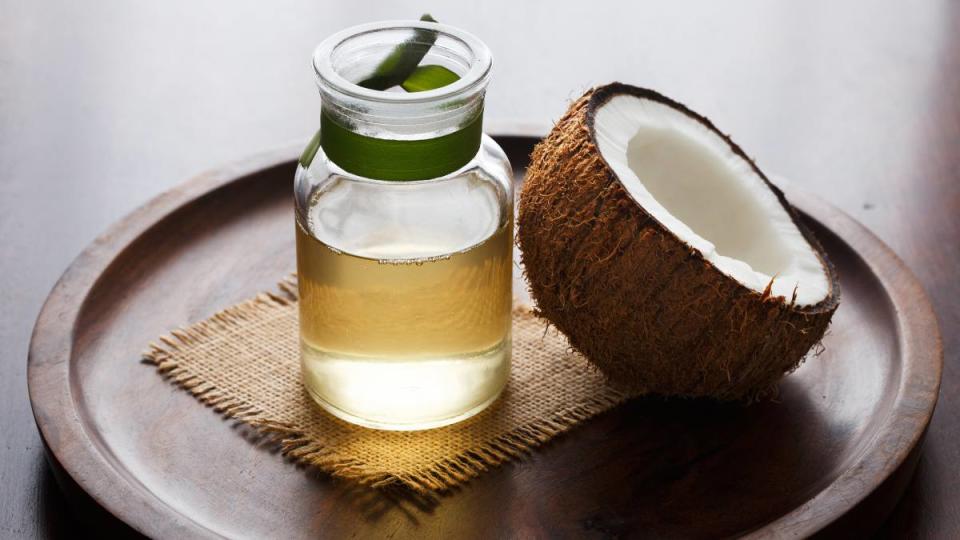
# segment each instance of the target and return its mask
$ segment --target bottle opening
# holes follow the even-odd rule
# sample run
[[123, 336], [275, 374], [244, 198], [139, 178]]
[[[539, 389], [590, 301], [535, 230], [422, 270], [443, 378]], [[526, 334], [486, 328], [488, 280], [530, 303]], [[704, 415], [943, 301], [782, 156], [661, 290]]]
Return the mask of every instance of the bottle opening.
[[[421, 103], [460, 97], [485, 88], [492, 62], [489, 50], [479, 39], [459, 29], [438, 23], [419, 21], [388, 21], [351, 27], [329, 37], [318, 46], [314, 54], [314, 67], [321, 89], [375, 102], [392, 103]], [[372, 74], [380, 62], [389, 56], [398, 45], [406, 42], [422, 45], [428, 48], [420, 65], [439, 65], [455, 73], [460, 78], [456, 82], [436, 89], [422, 92], [384, 91], [365, 88], [357, 84]], [[424, 38], [428, 31], [434, 37], [432, 41]]]

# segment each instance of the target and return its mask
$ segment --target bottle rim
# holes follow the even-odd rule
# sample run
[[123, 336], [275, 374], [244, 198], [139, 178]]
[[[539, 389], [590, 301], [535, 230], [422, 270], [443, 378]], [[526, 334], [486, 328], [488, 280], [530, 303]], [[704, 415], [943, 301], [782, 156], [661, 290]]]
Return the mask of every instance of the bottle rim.
[[[368, 23], [350, 27], [333, 34], [324, 40], [316, 47], [313, 57], [313, 67], [319, 84], [342, 94], [367, 101], [389, 104], [412, 103], [423, 103], [446, 100], [474, 92], [486, 85], [492, 64], [492, 58], [489, 50], [483, 42], [468, 32], [445, 24], [422, 21], [407, 21], [398, 20]], [[462, 44], [471, 55], [468, 71], [455, 82], [437, 89], [414, 93], [398, 92], [388, 92], [366, 88], [348, 80], [339, 73], [333, 65], [332, 59], [337, 50], [351, 40], [384, 31], [413, 30], [419, 29], [432, 30]]]

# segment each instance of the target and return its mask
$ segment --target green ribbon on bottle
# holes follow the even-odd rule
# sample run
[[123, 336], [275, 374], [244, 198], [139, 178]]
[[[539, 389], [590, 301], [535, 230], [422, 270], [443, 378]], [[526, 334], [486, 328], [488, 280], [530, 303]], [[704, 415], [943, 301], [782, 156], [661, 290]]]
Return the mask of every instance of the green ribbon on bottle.
[[340, 124], [324, 111], [321, 117], [321, 126], [319, 134], [319, 143], [329, 159], [348, 172], [371, 179], [408, 181], [436, 178], [453, 172], [467, 164], [477, 153], [480, 147], [482, 134], [482, 109], [458, 130], [439, 137], [417, 140], [382, 139], [359, 134]]

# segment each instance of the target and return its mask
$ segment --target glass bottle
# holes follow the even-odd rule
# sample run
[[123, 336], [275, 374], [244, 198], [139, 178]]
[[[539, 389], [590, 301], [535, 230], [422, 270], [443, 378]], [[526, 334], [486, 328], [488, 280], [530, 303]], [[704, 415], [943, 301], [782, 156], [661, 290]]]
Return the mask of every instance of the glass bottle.
[[[431, 22], [388, 22], [357, 26], [335, 34], [317, 46], [313, 60], [322, 102], [321, 129], [301, 157], [295, 180], [295, 196], [302, 376], [309, 394], [320, 406], [341, 419], [373, 428], [399, 430], [425, 429], [453, 423], [476, 414], [495, 400], [507, 382], [511, 353], [513, 191], [511, 167], [502, 149], [481, 131], [484, 95], [491, 65], [490, 53], [482, 42], [462, 30]], [[434, 90], [407, 93], [399, 89], [373, 90], [359, 86], [400, 43], [422, 41], [429, 31], [432, 44], [420, 65], [440, 65], [459, 75], [458, 81]]]

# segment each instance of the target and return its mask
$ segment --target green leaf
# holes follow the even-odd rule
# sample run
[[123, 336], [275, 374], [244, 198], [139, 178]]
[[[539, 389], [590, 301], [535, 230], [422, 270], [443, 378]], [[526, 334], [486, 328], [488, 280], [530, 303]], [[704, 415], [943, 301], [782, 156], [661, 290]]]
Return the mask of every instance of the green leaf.
[[401, 84], [402, 88], [408, 92], [415, 92], [426, 91], [440, 88], [457, 81], [460, 77], [455, 73], [445, 67], [438, 65], [424, 65], [416, 68]]
[[[372, 75], [356, 84], [363, 87], [376, 90], [385, 90], [403, 83], [417, 67], [437, 39], [437, 32], [426, 29], [416, 29], [413, 37], [397, 45], [393, 50], [375, 69]], [[420, 19], [421, 21], [436, 22], [429, 14], [424, 14]]]
[[411, 140], [380, 139], [359, 134], [339, 124], [325, 110], [321, 117], [321, 146], [329, 159], [348, 172], [369, 178], [384, 180], [420, 180], [440, 177], [461, 168], [476, 155], [480, 147], [482, 135], [482, 110], [456, 131], [434, 138]]
[[300, 165], [305, 169], [309, 168], [320, 146], [321, 138], [321, 132], [318, 130], [302, 153], [299, 159]]

